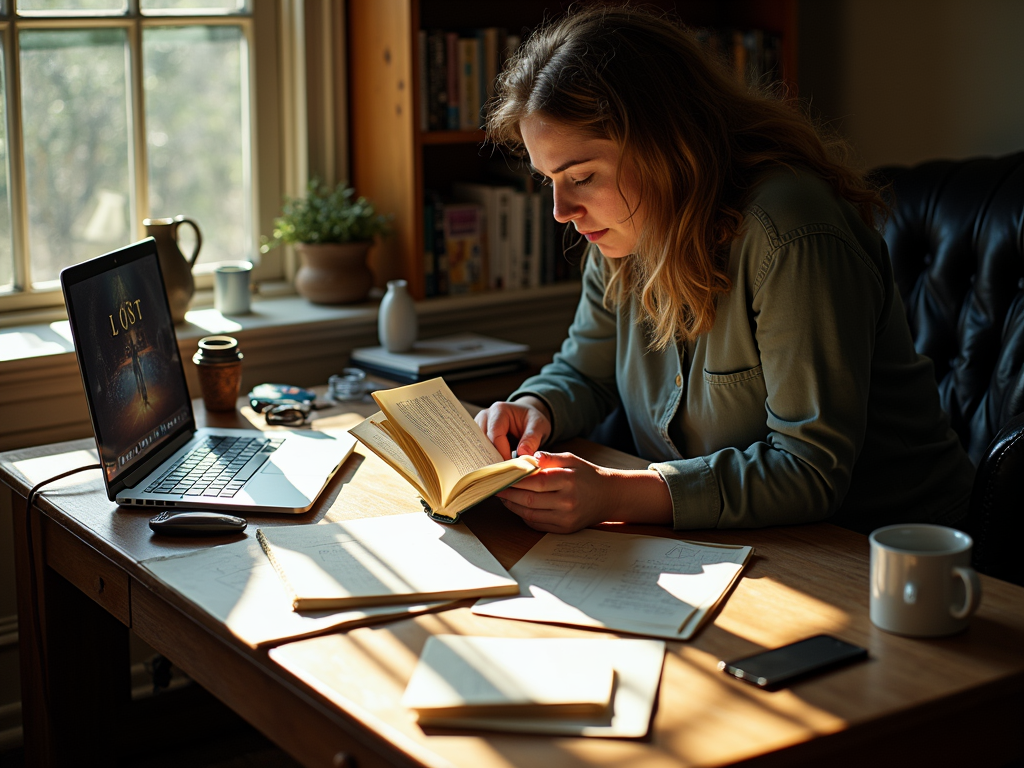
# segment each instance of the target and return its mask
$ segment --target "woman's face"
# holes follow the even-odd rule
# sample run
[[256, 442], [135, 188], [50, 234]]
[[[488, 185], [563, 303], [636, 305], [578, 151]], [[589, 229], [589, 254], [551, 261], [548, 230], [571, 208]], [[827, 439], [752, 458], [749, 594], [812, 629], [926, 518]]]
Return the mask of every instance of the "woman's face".
[[572, 224], [578, 232], [597, 245], [604, 256], [611, 258], [621, 258], [634, 252], [642, 222], [642, 210], [630, 217], [630, 211], [638, 199], [635, 180], [628, 170], [623, 174], [621, 191], [616, 181], [619, 148], [612, 140], [595, 138], [559, 122], [534, 114], [522, 120], [520, 128], [533, 168], [548, 179], [554, 190], [554, 218], [559, 222]]

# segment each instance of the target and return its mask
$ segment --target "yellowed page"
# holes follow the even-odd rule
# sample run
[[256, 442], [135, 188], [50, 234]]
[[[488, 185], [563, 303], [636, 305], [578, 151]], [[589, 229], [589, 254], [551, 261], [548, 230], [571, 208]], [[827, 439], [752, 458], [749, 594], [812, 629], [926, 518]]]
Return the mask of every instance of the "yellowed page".
[[459, 480], [470, 473], [488, 466], [504, 464], [501, 455], [441, 378], [388, 390], [377, 390], [372, 394], [389, 421], [407, 434], [421, 448], [436, 470], [440, 488], [441, 506], [446, 508], [450, 503]]
[[435, 494], [430, 493], [430, 484], [422, 478], [417, 469], [401, 447], [381, 425], [387, 418], [383, 412], [377, 412], [348, 431], [369, 449], [403, 476], [432, 506], [439, 501]]

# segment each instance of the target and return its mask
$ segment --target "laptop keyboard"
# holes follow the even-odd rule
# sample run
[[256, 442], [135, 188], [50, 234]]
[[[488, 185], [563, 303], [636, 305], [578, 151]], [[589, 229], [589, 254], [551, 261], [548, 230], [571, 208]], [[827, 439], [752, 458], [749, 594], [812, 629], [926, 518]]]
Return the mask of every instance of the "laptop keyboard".
[[233, 497], [283, 442], [285, 438], [212, 436], [207, 438], [182, 458], [161, 478], [146, 488], [146, 492], [173, 494], [185, 497]]

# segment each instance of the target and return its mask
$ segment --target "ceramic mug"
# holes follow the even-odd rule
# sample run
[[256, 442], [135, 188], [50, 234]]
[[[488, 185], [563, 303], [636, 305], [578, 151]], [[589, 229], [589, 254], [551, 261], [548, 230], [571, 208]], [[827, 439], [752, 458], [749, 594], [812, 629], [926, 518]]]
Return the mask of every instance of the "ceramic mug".
[[251, 262], [245, 261], [224, 263], [216, 268], [215, 273], [214, 296], [215, 308], [223, 314], [228, 315], [248, 314], [250, 310], [251, 287], [250, 282], [250, 276], [253, 266]]
[[872, 623], [885, 631], [913, 637], [933, 637], [953, 634], [966, 628], [970, 617], [977, 609], [981, 600], [981, 586], [977, 574], [969, 565], [973, 541], [967, 534], [952, 528], [929, 524], [899, 524], [879, 528], [870, 534], [870, 616]]

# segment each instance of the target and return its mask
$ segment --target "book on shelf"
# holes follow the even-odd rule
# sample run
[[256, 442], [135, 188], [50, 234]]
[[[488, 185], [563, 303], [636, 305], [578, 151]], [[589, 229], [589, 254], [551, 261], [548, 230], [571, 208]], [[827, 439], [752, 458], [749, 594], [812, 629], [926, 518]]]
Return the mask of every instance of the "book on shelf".
[[765, 29], [701, 28], [696, 31], [697, 40], [711, 51], [712, 55], [728, 70], [733, 72], [737, 81], [747, 85], [762, 84], [767, 81], [780, 79], [782, 74], [779, 70], [780, 36]]
[[518, 590], [515, 581], [467, 527], [461, 525], [440, 526], [418, 513], [412, 513], [306, 525], [270, 527], [257, 529], [257, 539], [287, 590], [294, 610], [317, 610], [414, 603], [508, 594]]
[[482, 250], [483, 242], [483, 208], [475, 203], [445, 203], [442, 209], [443, 228], [447, 278], [447, 291], [451, 296], [483, 290], [486, 286], [486, 280]]
[[681, 540], [673, 538], [585, 529], [569, 535], [547, 534], [509, 570], [520, 586], [519, 596], [479, 600], [472, 612], [494, 617], [589, 627], [676, 640], [688, 640], [702, 625], [738, 579], [753, 549], [748, 546], [722, 545]]
[[458, 45], [459, 36], [457, 32], [449, 31], [444, 33], [445, 37], [447, 112], [447, 128], [451, 130], [458, 130], [460, 126], [460, 111], [461, 95], [459, 91], [459, 81], [458, 62], [459, 58]]
[[459, 37], [458, 42], [458, 88], [460, 97], [459, 106], [459, 129], [464, 130], [477, 130], [480, 126], [479, 119], [482, 103], [481, 104], [480, 41], [475, 37]]
[[455, 182], [453, 186], [453, 195], [460, 200], [479, 204], [483, 210], [486, 239], [484, 256], [488, 278], [487, 282], [490, 289], [500, 289], [508, 286], [509, 282], [510, 235], [509, 218], [511, 198], [515, 191], [510, 187], [496, 184], [470, 182]]
[[411, 375], [430, 377], [450, 374], [461, 370], [478, 368], [483, 365], [494, 364], [521, 363], [529, 351], [529, 346], [472, 333], [462, 333], [415, 342], [411, 351], [402, 353], [392, 353], [382, 346], [359, 348], [352, 351], [351, 358], [353, 363], [363, 366], [370, 365]]
[[610, 659], [595, 655], [586, 638], [524, 638], [433, 635], [428, 637], [401, 701], [403, 705], [416, 712], [421, 725], [442, 726], [454, 718], [533, 718], [606, 717], [612, 702], [616, 673]]
[[428, 515], [442, 522], [457, 521], [462, 512], [536, 471], [539, 463], [532, 455], [504, 461], [483, 431], [441, 378], [396, 388], [378, 390], [370, 393], [381, 410], [350, 429], [350, 433], [407, 480], [420, 495]]

